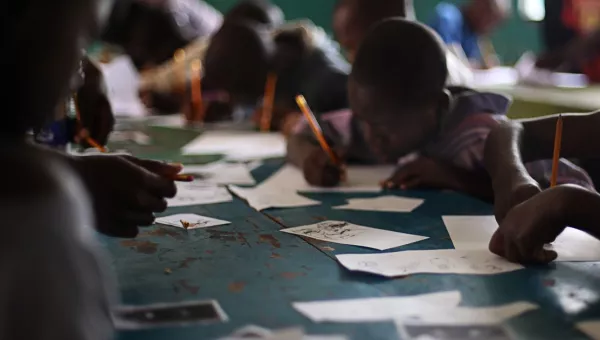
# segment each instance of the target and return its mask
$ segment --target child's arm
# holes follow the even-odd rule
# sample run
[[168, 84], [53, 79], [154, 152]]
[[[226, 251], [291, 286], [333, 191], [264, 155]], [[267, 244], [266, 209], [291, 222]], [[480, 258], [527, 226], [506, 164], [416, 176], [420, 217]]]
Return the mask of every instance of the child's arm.
[[384, 186], [388, 189], [401, 188], [399, 189], [408, 190], [422, 187], [438, 189], [447, 189], [465, 193], [488, 201], [491, 199], [493, 194], [489, 177], [482, 171], [471, 171], [425, 157], [419, 157], [414, 161], [401, 167], [391, 178], [386, 181]]
[[[536, 194], [540, 191], [539, 186], [528, 173], [523, 163], [543, 159], [551, 159], [553, 155], [556, 121], [558, 116], [549, 117], [520, 121], [509, 121], [501, 122], [489, 135], [485, 148], [484, 162], [492, 180], [495, 194], [496, 214], [497, 219], [501, 220], [509, 209]], [[598, 152], [597, 146], [600, 141], [600, 134], [597, 133], [597, 129], [600, 125], [600, 113], [591, 113], [589, 114], [563, 114], [563, 133], [561, 151], [563, 157], [585, 158], [597, 156]]]
[[554, 251], [545, 250], [544, 245], [553, 242], [560, 233], [568, 226], [587, 232], [596, 238], [600, 238], [600, 194], [572, 185], [563, 185], [546, 190], [517, 206], [510, 211], [491, 239], [489, 247], [492, 252], [514, 262], [527, 263], [549, 263], [558, 256]]

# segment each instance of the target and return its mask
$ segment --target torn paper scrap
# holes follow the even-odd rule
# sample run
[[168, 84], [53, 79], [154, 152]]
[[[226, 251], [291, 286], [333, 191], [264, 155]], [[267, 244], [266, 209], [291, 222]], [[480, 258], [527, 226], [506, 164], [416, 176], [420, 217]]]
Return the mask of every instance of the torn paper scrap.
[[184, 155], [209, 154], [223, 154], [227, 160], [248, 161], [262, 159], [284, 157], [286, 153], [286, 142], [284, 136], [279, 133], [270, 133], [239, 131], [209, 131], [204, 133], [183, 147], [182, 152]]
[[485, 307], [462, 307], [447, 308], [441, 307], [437, 310], [429, 311], [425, 313], [414, 313], [401, 318], [396, 322], [423, 325], [431, 324], [436, 325], [493, 325], [500, 324], [509, 319], [513, 318], [529, 311], [538, 309], [540, 306], [527, 302], [521, 301], [499, 306]]
[[256, 183], [248, 168], [245, 164], [237, 163], [231, 163], [220, 162], [206, 165], [186, 165], [182, 171], [183, 174], [192, 175], [196, 183], [208, 185], [210, 184], [219, 185], [235, 184], [238, 185], [255, 185]]
[[304, 207], [322, 204], [318, 201], [312, 200], [297, 194], [297, 193], [284, 190], [278, 190], [274, 188], [256, 187], [258, 188], [243, 188], [232, 185], [228, 187], [235, 195], [247, 201], [250, 206], [258, 211], [261, 211], [270, 208], [283, 208]]
[[[488, 249], [488, 245], [491, 238], [498, 226], [494, 216], [442, 216], [443, 220], [449, 233], [455, 248], [459, 250], [482, 249]], [[551, 249], [557, 252], [558, 257], [555, 261], [564, 262], [585, 262], [600, 261], [600, 240], [597, 239], [582, 231], [571, 228], [566, 228], [551, 245], [546, 246], [546, 249]]]
[[425, 200], [419, 199], [394, 196], [388, 195], [390, 196], [383, 196], [371, 198], [348, 199], [348, 204], [341, 206], [334, 207], [333, 209], [340, 210], [376, 211], [383, 212], [411, 212], [422, 204]]
[[280, 231], [323, 241], [359, 246], [381, 250], [389, 249], [420, 241], [429, 238], [422, 236], [414, 235], [385, 230], [362, 226], [340, 221], [325, 221], [314, 224], [305, 226], [284, 229]]
[[195, 214], [177, 214], [175, 215], [165, 216], [156, 218], [155, 223], [177, 227], [187, 229], [193, 229], [204, 228], [222, 225], [230, 224], [231, 222], [208, 217]]
[[295, 309], [314, 322], [334, 322], [353, 323], [386, 321], [396, 319], [408, 313], [417, 314], [425, 314], [440, 308], [450, 308], [455, 307], [461, 302], [461, 295], [459, 291], [442, 292], [409, 296], [403, 296], [368, 298], [324, 301], [304, 302], [296, 302], [292, 304]]
[[221, 203], [230, 202], [233, 198], [226, 188], [222, 187], [204, 185], [192, 182], [176, 182], [177, 190], [177, 195], [173, 198], [167, 200], [168, 206], [171, 207], [198, 205]]
[[576, 328], [578, 329], [589, 337], [594, 340], [600, 340], [600, 320], [592, 320], [588, 321], [580, 322], [576, 324]]
[[405, 251], [377, 254], [358, 254], [336, 255], [338, 261], [346, 268], [353, 271], [360, 271], [388, 277], [394, 277], [422, 273], [461, 274], [472, 274], [487, 275], [505, 273], [521, 269], [524, 267], [510, 262], [485, 250], [468, 250], [464, 251], [451, 249], [444, 250]]

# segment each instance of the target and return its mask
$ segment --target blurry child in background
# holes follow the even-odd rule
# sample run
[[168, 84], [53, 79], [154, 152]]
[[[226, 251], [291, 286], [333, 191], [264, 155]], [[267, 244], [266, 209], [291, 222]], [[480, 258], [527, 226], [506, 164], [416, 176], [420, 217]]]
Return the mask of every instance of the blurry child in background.
[[470, 0], [461, 8], [449, 3], [442, 2], [436, 6], [433, 18], [430, 21], [430, 26], [438, 33], [449, 48], [458, 56], [464, 56], [474, 68], [490, 68], [500, 64], [487, 37], [501, 24], [509, 17], [511, 9], [511, 4], [509, 0]]
[[[568, 226], [582, 230], [600, 239], [600, 232], [598, 228], [600, 205], [600, 195], [585, 182], [578, 185], [561, 185], [542, 191], [540, 185], [527, 171], [527, 166], [523, 163], [552, 157], [557, 116], [553, 116], [519, 122], [511, 121], [503, 122], [490, 133], [485, 150], [485, 163], [493, 184], [495, 200], [495, 214], [500, 226], [492, 238], [490, 244], [491, 251], [514, 262], [533, 263], [548, 263], [556, 258], [556, 252], [544, 250], [544, 245], [552, 242]], [[600, 112], [586, 115], [563, 115], [563, 137], [561, 152], [562, 156], [584, 159], [597, 158], [600, 153], [597, 128], [600, 124]], [[564, 173], [558, 173], [558, 184], [567, 182]]]
[[[341, 158], [350, 163], [401, 163], [399, 170], [384, 183], [386, 187], [408, 189], [422, 187], [456, 190], [489, 200], [492, 196], [491, 184], [483, 165], [483, 150], [489, 132], [502, 120], [510, 104], [510, 100], [500, 94], [482, 93], [462, 87], [447, 87], [447, 70], [444, 46], [435, 32], [420, 24], [400, 19], [389, 19], [377, 25], [362, 42], [355, 59], [349, 82], [349, 97], [352, 111], [343, 111], [322, 115], [322, 127]], [[341, 169], [332, 164], [327, 156], [314, 141], [309, 130], [303, 129], [288, 140], [288, 160], [303, 169], [307, 181], [313, 185], [334, 186], [340, 182]], [[587, 174], [574, 167], [573, 174], [583, 181], [588, 180]]]

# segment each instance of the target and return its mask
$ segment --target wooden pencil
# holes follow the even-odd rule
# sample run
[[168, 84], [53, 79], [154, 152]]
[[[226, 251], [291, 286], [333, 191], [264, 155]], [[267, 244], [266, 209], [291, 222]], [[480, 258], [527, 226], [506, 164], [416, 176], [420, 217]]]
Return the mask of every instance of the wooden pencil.
[[554, 144], [554, 148], [552, 165], [551, 184], [550, 182], [551, 187], [556, 186], [557, 182], [558, 171], [560, 154], [561, 148], [562, 139], [563, 123], [562, 115], [559, 115], [556, 123], [556, 127]]
[[263, 101], [262, 114], [261, 118], [260, 127], [261, 131], [265, 132], [270, 130], [272, 119], [275, 94], [277, 79], [277, 75], [273, 73], [269, 73], [267, 77], [264, 94]]
[[324, 136], [321, 128], [309, 107], [303, 95], [296, 96], [296, 101], [307, 121], [319, 143], [322, 148], [329, 156], [331, 160], [334, 164], [338, 166], [342, 166], [342, 163], [330, 147], [326, 140]]
[[194, 59], [191, 63], [190, 67], [191, 75], [191, 95], [193, 118], [193, 122], [203, 122], [204, 118], [204, 111], [202, 95], [201, 80], [201, 63], [200, 59]]

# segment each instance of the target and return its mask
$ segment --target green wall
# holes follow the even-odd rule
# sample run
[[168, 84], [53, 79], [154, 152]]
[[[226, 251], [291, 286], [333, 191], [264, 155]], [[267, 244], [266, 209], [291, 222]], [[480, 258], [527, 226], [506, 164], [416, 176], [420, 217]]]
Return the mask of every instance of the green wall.
[[[539, 24], [523, 21], [518, 13], [517, 4], [518, 0], [514, 0], [513, 10], [513, 14], [509, 21], [503, 25], [493, 37], [494, 44], [503, 61], [507, 63], [514, 63], [520, 56], [524, 52], [528, 50], [538, 51], [540, 46], [540, 40], [538, 26]], [[273, 0], [273, 2], [279, 5], [286, 15], [286, 19], [305, 18], [309, 18], [317, 24], [328, 30], [332, 29], [330, 23], [332, 10], [335, 0]], [[431, 15], [433, 8], [441, 1], [437, 0], [413, 0], [418, 20], [426, 22]], [[238, 1], [236, 0], [206, 0], [221, 11], [225, 11]], [[447, 2], [460, 4], [467, 0], [447, 0]]]

